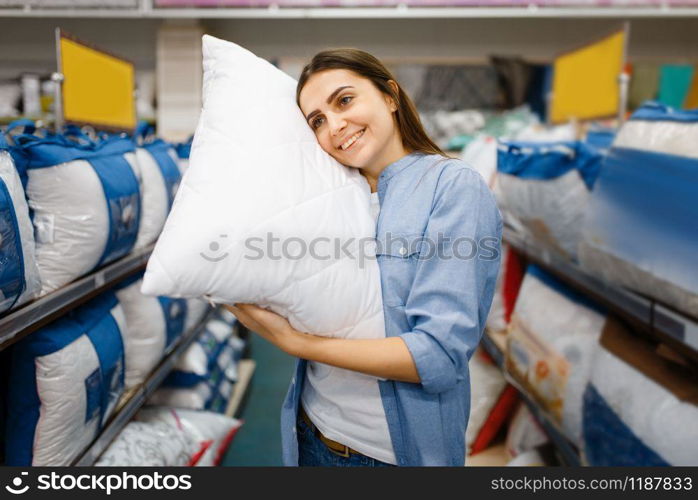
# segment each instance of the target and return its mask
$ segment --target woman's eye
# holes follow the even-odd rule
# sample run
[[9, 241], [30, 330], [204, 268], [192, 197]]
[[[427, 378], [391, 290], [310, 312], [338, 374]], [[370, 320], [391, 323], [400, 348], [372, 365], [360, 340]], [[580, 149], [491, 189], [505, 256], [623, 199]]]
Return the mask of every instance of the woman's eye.
[[340, 103], [343, 105], [349, 104], [353, 98], [352, 96], [344, 96], [340, 98]]
[[316, 129], [322, 124], [323, 120], [322, 118], [317, 118], [313, 120], [312, 119], [311, 126], [314, 129]]

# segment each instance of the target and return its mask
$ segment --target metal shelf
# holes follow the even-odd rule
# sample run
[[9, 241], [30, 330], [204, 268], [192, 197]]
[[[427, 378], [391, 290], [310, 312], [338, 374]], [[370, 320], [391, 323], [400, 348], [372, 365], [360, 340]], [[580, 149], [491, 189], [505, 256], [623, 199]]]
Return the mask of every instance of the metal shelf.
[[616, 19], [639, 18], [675, 18], [698, 17], [698, 7], [670, 7], [665, 5], [640, 7], [539, 7], [534, 5], [522, 7], [483, 7], [473, 6], [451, 7], [410, 7], [403, 5], [391, 7], [279, 7], [274, 5], [264, 8], [251, 7], [247, 8], [225, 7], [217, 8], [153, 8], [147, 2], [139, 8], [128, 9], [124, 8], [112, 9], [85, 8], [81, 9], [0, 8], [0, 17], [25, 18], [107, 18], [111, 19], [124, 18], [155, 19], [347, 19], [458, 18], [480, 19], [495, 18], [601, 18]]
[[556, 421], [548, 413], [545, 409], [540, 406], [533, 396], [529, 394], [517, 378], [506, 369], [505, 360], [505, 354], [487, 331], [483, 335], [481, 345], [493, 359], [504, 375], [507, 382], [516, 388], [521, 398], [544, 430], [555, 446], [564, 465], [571, 466], [576, 466], [585, 465], [577, 448], [564, 434]]
[[639, 295], [623, 288], [606, 283], [585, 273], [575, 264], [541, 247], [531, 240], [521, 236], [510, 229], [505, 227], [503, 240], [530, 260], [556, 276], [574, 288], [588, 295], [646, 333], [665, 342], [692, 359], [698, 362], [698, 322], [653, 300]]
[[241, 409], [241, 405], [246, 395], [252, 378], [256, 368], [256, 362], [251, 359], [241, 359], [238, 365], [238, 380], [234, 385], [232, 394], [225, 413], [226, 416], [237, 418], [239, 415]]
[[129, 422], [171, 371], [180, 355], [187, 349], [203, 330], [207, 322], [214, 313], [214, 308], [207, 313], [200, 323], [184, 334], [166, 352], [163, 359], [150, 375], [142, 384], [131, 389], [122, 396], [118, 411], [113, 415], [95, 440], [72, 465], [77, 466], [93, 466], [104, 451], [118, 435], [125, 426]]
[[135, 250], [130, 254], [112, 263], [49, 294], [39, 298], [0, 318], [0, 350], [4, 349], [25, 336], [54, 320], [71, 309], [81, 304], [125, 278], [144, 268], [152, 252], [154, 245], [141, 249]]

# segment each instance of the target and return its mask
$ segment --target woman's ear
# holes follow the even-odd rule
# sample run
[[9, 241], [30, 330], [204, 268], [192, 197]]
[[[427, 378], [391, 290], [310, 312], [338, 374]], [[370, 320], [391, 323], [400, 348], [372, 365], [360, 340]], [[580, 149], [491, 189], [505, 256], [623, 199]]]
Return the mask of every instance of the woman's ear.
[[[385, 96], [389, 109], [393, 112], [397, 111], [398, 105], [395, 99], [390, 96], [386, 94]], [[393, 91], [395, 96], [399, 96], [399, 87], [396, 81], [392, 80], [386, 81]]]

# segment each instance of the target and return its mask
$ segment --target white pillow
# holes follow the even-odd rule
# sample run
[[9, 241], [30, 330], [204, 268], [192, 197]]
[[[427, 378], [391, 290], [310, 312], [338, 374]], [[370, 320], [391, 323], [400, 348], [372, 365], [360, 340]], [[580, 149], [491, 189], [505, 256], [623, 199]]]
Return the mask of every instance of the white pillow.
[[[343, 167], [322, 150], [295, 102], [295, 81], [267, 62], [235, 44], [203, 36], [203, 108], [191, 150], [190, 165], [147, 268], [142, 290], [145, 294], [178, 297], [210, 296], [213, 301], [227, 303], [241, 302], [261, 304], [288, 318], [295, 329], [331, 336], [384, 336], [379, 270], [375, 258], [375, 223], [369, 212], [370, 191], [367, 183], [357, 170]], [[295, 237], [297, 245], [287, 245], [289, 255], [298, 255], [301, 240], [306, 246], [323, 236], [332, 242], [314, 246], [314, 255], [331, 259], [321, 260], [306, 252], [303, 257], [273, 260], [267, 251], [263, 257], [249, 247], [265, 248], [269, 233], [287, 244]], [[353, 237], [355, 258], [334, 254], [334, 241], [347, 242]], [[356, 258], [361, 243], [371, 241], [363, 246], [367, 259]], [[274, 247], [277, 255], [283, 246], [281, 242]]]
[[[166, 349], [176, 334], [181, 333], [176, 316], [186, 314], [184, 304], [174, 304], [178, 307], [165, 307], [159, 298], [144, 296], [140, 291], [142, 279], [129, 284], [119, 286], [114, 290], [124, 312], [128, 331], [124, 338], [125, 364], [125, 386], [129, 388], [142, 383], [162, 359]], [[168, 337], [168, 327], [175, 330], [174, 335], [170, 332]], [[180, 319], [179, 323], [184, 324]]]
[[26, 193], [29, 207], [33, 212], [32, 220], [34, 225], [36, 241], [36, 258], [41, 280], [41, 295], [49, 293], [103, 265], [113, 261], [129, 253], [135, 243], [140, 215], [140, 198], [138, 172], [132, 142], [126, 138], [112, 138], [89, 147], [77, 147], [59, 136], [45, 139], [33, 138], [21, 146], [30, 163]]
[[206, 411], [196, 411], [158, 406], [141, 408], [134, 420], [149, 423], [164, 423], [171, 427], [180, 429], [191, 437], [199, 444], [199, 448], [205, 450], [194, 466], [211, 466], [218, 465], [226, 451], [233, 437], [242, 424], [239, 420], [215, 413]]
[[201, 445], [190, 433], [164, 422], [146, 422], [130, 421], [105, 451], [96, 463], [95, 466], [123, 467], [144, 466], [148, 467], [185, 466], [190, 465], [195, 457], [204, 450]]
[[169, 208], [165, 180], [155, 159], [145, 148], [137, 148], [135, 153], [137, 166], [140, 172], [141, 206], [141, 212], [139, 228], [135, 248], [145, 247], [154, 241], [160, 233], [165, 222]]
[[[11, 156], [7, 151], [0, 150], [0, 256], [3, 268], [0, 272], [0, 314], [24, 303], [38, 295], [41, 288], [39, 273], [35, 257], [35, 244], [33, 228], [22, 184]], [[20, 287], [22, 280], [24, 284], [23, 291]]]

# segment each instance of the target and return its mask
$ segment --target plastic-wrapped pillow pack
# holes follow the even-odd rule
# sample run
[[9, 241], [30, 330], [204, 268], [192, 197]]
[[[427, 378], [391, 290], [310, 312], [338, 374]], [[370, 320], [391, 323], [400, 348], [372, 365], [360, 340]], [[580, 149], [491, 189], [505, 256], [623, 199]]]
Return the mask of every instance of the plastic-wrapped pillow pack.
[[502, 332], [506, 330], [509, 324], [524, 275], [524, 269], [518, 255], [514, 249], [506, 244], [502, 244], [502, 250], [504, 255], [495, 286], [495, 291], [492, 303], [486, 324], [488, 329], [495, 332]]
[[533, 415], [525, 404], [521, 403], [510, 422], [506, 440], [506, 447], [508, 454], [512, 457], [516, 457], [535, 449], [549, 441], [548, 436], [538, 423]]
[[208, 378], [214, 366], [228, 342], [232, 332], [231, 326], [219, 320], [210, 320], [197, 338], [178, 360], [173, 371], [168, 376], [163, 385], [170, 387], [192, 387]]
[[497, 138], [489, 135], [480, 134], [471, 141], [463, 150], [460, 158], [471, 166], [482, 175], [487, 184], [492, 188], [494, 184], [497, 171]]
[[507, 209], [525, 228], [526, 232], [541, 245], [567, 258], [576, 259], [577, 248], [581, 235], [581, 227], [588, 203], [601, 163], [602, 154], [581, 142], [544, 143], [511, 142], [500, 144], [498, 151], [498, 172], [497, 183]]
[[4, 137], [0, 134], [0, 261], [2, 265], [0, 269], [0, 314], [24, 303], [38, 295], [41, 288], [40, 278], [35, 258], [35, 246], [34, 233], [22, 184], [11, 155], [7, 150]]
[[206, 404], [206, 409], [212, 412], [219, 413], [226, 413], [232, 394], [234, 386], [234, 383], [229, 380], [225, 377], [223, 377], [217, 386], [210, 401]]
[[148, 401], [149, 404], [167, 406], [197, 410], [209, 409], [211, 405], [219, 396], [219, 386], [225, 379], [225, 373], [218, 367], [217, 363], [213, 363], [211, 370], [205, 379], [192, 386], [186, 385], [180, 385], [178, 381], [166, 380], [160, 388], [152, 394]]
[[113, 293], [107, 292], [21, 340], [13, 349], [8, 400], [8, 415], [6, 435], [6, 465], [27, 466], [53, 466], [70, 465], [96, 436], [112, 412], [124, 388], [124, 357], [123, 338], [127, 328], [122, 309]]
[[154, 242], [161, 232], [182, 178], [177, 162], [176, 154], [171, 146], [158, 138], [136, 149], [136, 156], [141, 179], [141, 192], [142, 206], [139, 230], [135, 247], [140, 248], [148, 245]]
[[601, 338], [602, 347], [595, 357], [590, 381], [584, 394], [584, 450], [587, 461], [594, 466], [698, 466], [698, 396], [698, 380], [693, 372], [680, 365], [676, 365], [659, 356], [652, 346], [642, 339], [632, 334], [617, 322], [608, 323]]
[[[370, 188], [357, 170], [344, 167], [323, 151], [295, 102], [295, 81], [266, 61], [235, 44], [204, 35], [203, 42], [204, 78], [203, 108], [191, 149], [190, 164], [162, 233], [147, 266], [143, 287], [145, 294], [179, 297], [210, 297], [214, 303], [256, 303], [286, 317], [299, 330], [335, 337], [384, 337], [384, 330], [380, 279], [374, 246], [361, 244], [375, 238], [375, 223], [370, 214]], [[269, 239], [270, 234], [297, 256], [299, 242], [354, 242], [355, 246], [347, 246], [347, 253], [328, 259], [318, 259], [313, 256], [332, 255], [332, 243], [315, 245], [316, 252], [300, 253], [300, 258], [278, 258], [279, 245], [269, 253], [250, 250], [249, 246]], [[260, 120], [260, 108], [266, 109], [265, 120]], [[359, 251], [370, 258], [358, 258]]]
[[136, 240], [140, 216], [140, 198], [133, 142], [126, 137], [114, 136], [99, 142], [77, 143], [59, 135], [42, 138], [32, 135], [24, 134], [16, 137], [17, 146], [13, 151], [16, 161], [26, 166], [28, 178], [26, 194], [33, 219], [36, 241], [36, 253], [43, 294], [50, 292], [106, 263], [116, 260], [130, 252]]
[[200, 323], [209, 311], [211, 307], [209, 303], [202, 299], [187, 299], [187, 313], [184, 326], [184, 331], [188, 332], [193, 328]]
[[471, 395], [471, 411], [466, 432], [467, 455], [473, 455], [487, 448], [501, 426], [508, 417], [514, 405], [518, 400], [515, 389], [507, 384], [499, 368], [478, 352], [474, 355], [469, 364], [472, 390]]
[[605, 313], [585, 297], [570, 289], [536, 266], [529, 266], [518, 296], [507, 339], [507, 366], [521, 378], [535, 395], [561, 424], [565, 433], [573, 442], [580, 443], [582, 428], [582, 404], [583, 394], [590, 376], [593, 357], [599, 347], [598, 341], [606, 320]]
[[145, 296], [139, 291], [142, 283], [141, 275], [137, 275], [121, 283], [114, 288], [117, 297], [124, 312], [129, 333], [124, 337], [126, 366], [125, 371], [126, 386], [131, 387], [144, 381], [147, 376], [163, 357], [166, 350], [184, 331], [185, 318], [187, 314], [187, 302], [183, 299], [175, 299]]
[[153, 467], [172, 466], [193, 466], [207, 449], [193, 436], [182, 429], [164, 422], [145, 422], [131, 421], [125, 426], [117, 437], [96, 462], [95, 466], [116, 466], [120, 467], [137, 466], [149, 466]]
[[137, 421], [150, 423], [159, 422], [181, 429], [199, 443], [205, 450], [193, 465], [200, 466], [212, 466], [219, 465], [232, 440], [243, 423], [239, 420], [216, 413], [204, 411], [196, 411], [163, 407], [146, 407], [139, 411], [135, 418]]
[[608, 281], [640, 292], [693, 316], [698, 316], [698, 268], [695, 264], [698, 253], [698, 235], [696, 231], [698, 186], [698, 110], [687, 111], [677, 110], [655, 103], [648, 103], [635, 112], [621, 128], [605, 160], [591, 198], [579, 250], [579, 259], [584, 269]]
[[183, 176], [189, 166], [189, 161], [191, 150], [192, 141], [193, 137], [188, 140], [188, 141], [183, 143], [179, 143], [175, 145], [175, 149], [178, 160], [177, 164], [182, 175]]

